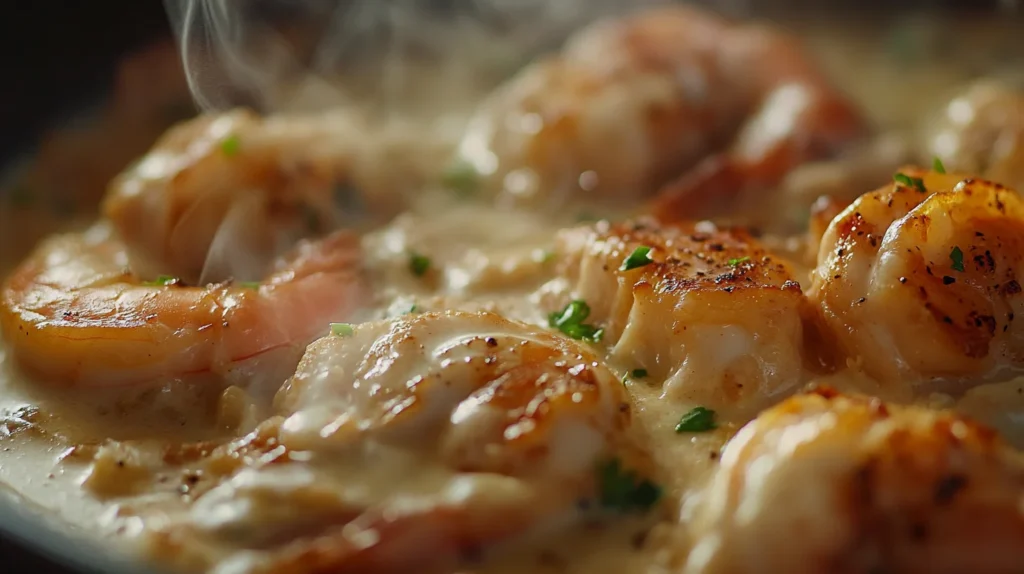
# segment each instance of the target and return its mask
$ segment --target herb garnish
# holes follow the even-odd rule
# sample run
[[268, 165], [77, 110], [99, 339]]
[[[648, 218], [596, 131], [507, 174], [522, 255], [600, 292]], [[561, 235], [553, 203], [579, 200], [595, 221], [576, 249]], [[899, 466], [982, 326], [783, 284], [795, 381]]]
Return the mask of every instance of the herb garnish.
[[926, 193], [927, 191], [921, 178], [916, 178], [908, 176], [902, 173], [896, 173], [893, 177], [894, 181], [904, 186], [913, 188], [922, 193]]
[[951, 266], [953, 270], [961, 272], [965, 270], [963, 259], [963, 252], [958, 246], [954, 246], [950, 252]]
[[259, 289], [261, 284], [257, 281], [248, 281], [244, 282], [240, 282], [239, 285], [244, 288], [255, 290]]
[[648, 374], [647, 370], [645, 369], [634, 369], [631, 373], [632, 377], [635, 378], [645, 378]]
[[732, 258], [727, 261], [728, 265], [734, 267], [739, 265], [750, 260], [750, 256], [746, 256], [738, 258]]
[[621, 462], [617, 457], [600, 465], [597, 470], [600, 503], [603, 507], [624, 512], [635, 511], [645, 511], [651, 508], [661, 498], [662, 490], [658, 485], [649, 480], [638, 477], [635, 472], [623, 468]]
[[717, 428], [715, 421], [715, 411], [699, 406], [693, 409], [682, 416], [675, 428], [676, 433], [694, 432], [704, 432]]
[[940, 158], [934, 156], [933, 161], [933, 171], [942, 174], [946, 173], [945, 167]]
[[650, 256], [651, 247], [646, 246], [637, 246], [629, 256], [624, 259], [619, 269], [621, 271], [626, 271], [642, 267], [653, 263], [653, 260]]
[[409, 268], [412, 273], [417, 276], [423, 276], [429, 269], [431, 265], [431, 262], [429, 258], [420, 254], [414, 253], [410, 253], [409, 258]]
[[168, 275], [159, 275], [155, 280], [143, 282], [144, 285], [149, 286], [168, 286], [178, 284], [180, 280], [176, 277]]
[[229, 157], [235, 155], [239, 152], [241, 143], [240, 139], [237, 135], [233, 134], [228, 136], [221, 142], [220, 147], [222, 152]]
[[345, 323], [330, 323], [330, 335], [335, 336], [346, 337], [354, 334], [354, 329], [351, 324]]
[[441, 182], [446, 187], [461, 194], [469, 194], [475, 192], [478, 186], [479, 180], [479, 174], [475, 167], [470, 163], [464, 160], [456, 160], [445, 169], [441, 176]]
[[603, 335], [604, 329], [582, 323], [590, 315], [590, 309], [586, 302], [579, 300], [573, 300], [563, 310], [549, 314], [548, 318], [550, 326], [559, 330], [566, 335], [574, 339], [595, 342], [600, 341]]

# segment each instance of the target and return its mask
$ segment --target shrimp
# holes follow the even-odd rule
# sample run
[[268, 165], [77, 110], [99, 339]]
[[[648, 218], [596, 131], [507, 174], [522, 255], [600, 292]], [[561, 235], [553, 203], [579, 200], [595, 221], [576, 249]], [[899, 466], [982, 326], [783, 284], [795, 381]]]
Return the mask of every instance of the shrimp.
[[[770, 255], [747, 233], [738, 229], [720, 229], [709, 223], [663, 226], [643, 220], [632, 223], [578, 228], [561, 233], [559, 250], [566, 258], [566, 275], [575, 296], [591, 307], [590, 320], [604, 328], [603, 340], [612, 346], [610, 354], [621, 362], [646, 370], [652, 378], [664, 380], [664, 393], [675, 400], [690, 400], [717, 406], [738, 405], [761, 408], [765, 402], [791, 389], [801, 381], [804, 296], [788, 265]], [[639, 267], [624, 270], [630, 258], [642, 253]]]
[[[250, 550], [244, 567], [220, 567], [235, 572], [352, 572], [437, 571], [468, 552], [480, 552], [528, 532], [561, 527], [576, 517], [580, 499], [595, 496], [598, 464], [619, 452], [636, 469], [644, 464], [625, 435], [630, 413], [620, 381], [591, 351], [542, 329], [490, 314], [447, 311], [351, 326], [339, 335], [322, 338], [309, 346], [296, 372], [274, 400], [281, 416], [271, 444], [279, 446], [278, 464], [248, 467], [197, 499], [188, 517], [166, 529], [164, 542], [177, 540], [173, 548], [197, 547], [181, 541], [194, 540], [207, 556], [218, 556], [217, 545], [239, 545]], [[305, 465], [288, 463], [288, 453], [300, 453]]]
[[991, 80], [982, 80], [972, 84], [950, 101], [939, 121], [929, 126], [926, 148], [935, 157], [939, 158], [948, 169], [984, 177], [1018, 189], [1024, 188], [1024, 89], [1015, 88], [1009, 84]]
[[660, 201], [664, 213], [678, 214], [678, 204], [694, 192], [704, 201], [733, 190], [713, 189], [705, 175], [713, 165], [715, 173], [729, 173], [730, 184], [773, 183], [800, 161], [829, 154], [859, 135], [863, 124], [857, 112], [836, 91], [789, 37], [765, 28], [732, 23], [700, 9], [676, 6], [657, 9], [619, 20], [597, 22], [569, 40], [562, 53], [529, 66], [490, 97], [473, 117], [456, 156], [474, 169], [501, 198], [517, 201], [581, 192], [591, 197], [627, 199], [645, 195], [682, 173], [702, 180], [685, 179]]
[[305, 345], [326, 327], [327, 320], [346, 318], [368, 296], [360, 274], [358, 238], [341, 231], [318, 242], [302, 242], [289, 257], [282, 259], [260, 284], [222, 283], [188, 287], [175, 277], [146, 284], [128, 265], [126, 247], [102, 222], [86, 232], [51, 237], [12, 273], [0, 291], [0, 327], [7, 340], [7, 350], [23, 368], [45, 381], [70, 387], [123, 385], [208, 372], [223, 377], [261, 358], [286, 355], [274, 361], [288, 370], [277, 382], [291, 373]]
[[686, 574], [784, 572], [795, 574], [837, 572], [980, 573], [1016, 571], [1024, 559], [1024, 460], [991, 430], [951, 412], [889, 405], [875, 398], [843, 396], [825, 388], [790, 399], [765, 412], [742, 429], [727, 445], [696, 521], [691, 524], [697, 540], [682, 571]]
[[956, 385], [987, 380], [1011, 368], [1024, 367], [1024, 331], [1015, 318], [1024, 311], [1021, 283], [1024, 279], [1024, 203], [1016, 193], [992, 182], [906, 168], [904, 183], [894, 182], [859, 198], [831, 222], [822, 240], [809, 294], [843, 353], [882, 383], [929, 381]]
[[395, 186], [373, 171], [382, 167], [398, 174], [404, 168], [377, 166], [371, 149], [357, 149], [356, 144], [369, 148], [365, 127], [345, 113], [322, 116], [261, 118], [243, 109], [219, 115], [205, 115], [170, 129], [147, 155], [113, 181], [102, 208], [125, 243], [134, 272], [147, 279], [170, 273], [190, 284], [237, 280], [255, 280], [261, 278], [271, 263], [303, 237], [316, 236], [336, 226], [389, 216], [402, 205]]

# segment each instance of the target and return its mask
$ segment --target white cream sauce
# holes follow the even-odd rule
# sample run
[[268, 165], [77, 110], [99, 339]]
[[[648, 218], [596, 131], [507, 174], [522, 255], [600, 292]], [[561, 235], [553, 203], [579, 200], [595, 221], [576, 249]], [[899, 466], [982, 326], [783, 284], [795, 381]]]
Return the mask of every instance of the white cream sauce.
[[[222, 441], [252, 428], [270, 406], [250, 407], [243, 396], [226, 399], [197, 390], [203, 382], [179, 383], [124, 395], [123, 391], [79, 392], [56, 389], [22, 378], [0, 349], [0, 480], [41, 511], [57, 515], [65, 523], [120, 544], [143, 526], [131, 508], [155, 504], [165, 509], [164, 520], [182, 511], [192, 489], [204, 486], [203, 479], [183, 478], [181, 467], [168, 463], [161, 442]], [[552, 256], [557, 229], [573, 224], [586, 207], [549, 214], [497, 210], [427, 189], [410, 210], [362, 239], [366, 263], [375, 284], [381, 286], [361, 320], [372, 320], [436, 310], [487, 310], [534, 325], [546, 326], [548, 313], [571, 299], [571, 284], [557, 279], [559, 270]], [[666, 516], [600, 521], [555, 534], [539, 533], [496, 550], [482, 564], [465, 566], [464, 572], [485, 573], [539, 572], [576, 573], [663, 571], [678, 563], [686, 548], [672, 525], [678, 515], [686, 519], [725, 442], [746, 421], [723, 412], [718, 430], [700, 434], [676, 434], [673, 430], [681, 414], [694, 406], [683, 399], [665, 400], [661, 382], [627, 375], [635, 366], [608, 359], [612, 371], [625, 376], [637, 433], [655, 461], [656, 475], [670, 502]], [[974, 63], [958, 49], [955, 55], [907, 64], [880, 48], [878, 27], [849, 24], [842, 26], [808, 26], [802, 33], [836, 78], [884, 126], [907, 127], [975, 74]], [[343, 484], [349, 475], [380, 490], [347, 494], [375, 499], [401, 484], [427, 493], [451, 477], [429, 463], [386, 452], [369, 454], [389, 461], [368, 478], [358, 465], [300, 461], [266, 474], [238, 474], [232, 481], [236, 490], [221, 487], [228, 498], [207, 495], [193, 512], [209, 530], [224, 529], [227, 522], [271, 520], [275, 514], [234, 507], [233, 491], [283, 488], [289, 483], [318, 484], [309, 473], [329, 471], [332, 483]], [[975, 388], [961, 398], [935, 396], [925, 399], [934, 406], [954, 406], [997, 427], [1019, 445], [1024, 444], [1024, 383], [1018, 380]], [[956, 25], [956, 38], [970, 37], [973, 48], [999, 44], [1001, 22], [923, 22], [903, 33], [945, 36]], [[837, 387], [886, 395], [853, 368], [825, 381]], [[19, 223], [12, 214], [0, 211], [1, 246], [11, 246], [19, 225], [38, 226], [32, 219]], [[409, 256], [415, 253], [431, 258], [431, 270], [422, 278], [409, 274]], [[767, 244], [783, 246], [799, 268], [799, 239], [767, 238]], [[253, 557], [243, 554], [221, 568], [225, 574]], [[732, 355], [718, 357], [728, 362], [743, 354], [742, 343]], [[21, 253], [2, 253], [8, 264]], [[131, 441], [125, 449], [109, 439]], [[412, 472], [418, 480], [397, 480]]]

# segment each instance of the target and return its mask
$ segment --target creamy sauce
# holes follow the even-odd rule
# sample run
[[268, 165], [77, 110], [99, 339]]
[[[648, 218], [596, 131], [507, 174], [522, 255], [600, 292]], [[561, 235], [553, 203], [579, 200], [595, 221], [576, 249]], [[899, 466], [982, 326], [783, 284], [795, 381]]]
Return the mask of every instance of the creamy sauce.
[[[208, 381], [190, 378], [144, 389], [69, 390], [54, 388], [24, 377], [0, 349], [0, 481], [44, 512], [56, 514], [66, 524], [132, 550], [143, 531], [172, 523], [196, 496], [215, 486], [218, 477], [190, 475], [201, 457], [170, 453], [167, 443], [209, 443], [204, 452], [249, 432], [272, 411], [269, 403], [239, 391], [223, 394]], [[546, 330], [549, 316], [574, 298], [574, 285], [564, 277], [566, 263], [556, 253], [559, 230], [579, 224], [581, 219], [616, 214], [594, 213], [592, 204], [569, 205], [547, 213], [513, 209], [496, 211], [481, 201], [456, 197], [430, 185], [420, 193], [408, 211], [362, 237], [362, 254], [375, 291], [372, 300], [350, 322], [376, 321], [447, 310], [488, 311]], [[568, 530], [556, 528], [511, 539], [459, 565], [462, 572], [503, 574], [515, 572], [594, 573], [672, 571], [687, 553], [687, 534], [675, 524], [688, 522], [725, 444], [750, 418], [747, 412], [720, 410], [717, 429], [707, 433], [677, 434], [674, 429], [681, 415], [702, 402], [668, 396], [662, 380], [632, 374], [636, 366], [620, 357], [603, 357], [612, 373], [624, 380], [634, 424], [629, 432], [653, 457], [653, 478], [662, 486], [667, 504], [660, 515], [588, 519]], [[1010, 23], [986, 22], [922, 22], [901, 33], [970, 44], [971, 50], [954, 47], [943, 58], [906, 61], [879, 46], [877, 26], [835, 25], [796, 26], [839, 84], [859, 102], [878, 124], [911, 141], [925, 111], [938, 109], [954, 90], [979, 73], [970, 54], [1003, 49], [1016, 32]], [[379, 501], [396, 490], [431, 492], [451, 478], [449, 470], [429, 460], [408, 460], [405, 453], [370, 453], [374, 473], [368, 477], [361, 461], [325, 462], [323, 456], [296, 472], [262, 477], [285, 484], [308, 471], [320, 476], [318, 484], [371, 484], [374, 488], [353, 496]], [[980, 385], [960, 397], [936, 394], [913, 399], [934, 407], [955, 407], [996, 427], [1018, 446], [1024, 446], [1022, 381]], [[27, 217], [7, 206], [0, 213], [4, 265], [10, 266], [24, 255], [25, 246], [10, 248], [22, 230], [48, 228], [42, 215]], [[809, 266], [803, 234], [769, 234], [762, 241], [776, 254], [790, 260], [798, 281], [806, 286]], [[821, 380], [843, 391], [858, 391], [902, 402], [908, 398], [878, 385], [851, 366]], [[773, 219], [803, 219], [780, 214], [788, 206], [779, 204], [769, 216], [757, 204], [736, 219], [770, 225]], [[218, 573], [241, 571], [259, 555], [245, 552], [222, 564]], [[409, 272], [410, 253], [429, 257], [431, 270], [421, 278]], [[800, 198], [805, 189], [829, 183], [827, 175], [801, 187], [795, 184], [783, 202]], [[818, 379], [818, 372], [808, 368], [799, 383]], [[211, 543], [208, 554], [222, 556], [223, 548]], [[268, 520], [255, 511], [243, 521]], [[735, 357], [722, 356], [725, 363], [745, 355], [742, 346]]]

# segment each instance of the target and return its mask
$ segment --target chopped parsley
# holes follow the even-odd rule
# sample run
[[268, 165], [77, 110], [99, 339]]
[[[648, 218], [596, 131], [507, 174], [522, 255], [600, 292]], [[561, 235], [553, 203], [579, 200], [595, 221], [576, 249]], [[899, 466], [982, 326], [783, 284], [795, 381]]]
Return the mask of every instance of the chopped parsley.
[[31, 190], [26, 185], [19, 185], [11, 190], [9, 194], [9, 198], [11, 205], [21, 208], [30, 206], [34, 201], [34, 196]]
[[235, 155], [239, 152], [241, 144], [240, 139], [237, 135], [233, 134], [228, 136], [223, 140], [221, 142], [220, 147], [222, 152], [229, 157]]
[[646, 369], [635, 369], [631, 372], [632, 378], [643, 378], [647, 377], [648, 373]]
[[733, 258], [728, 260], [728, 265], [734, 267], [746, 262], [750, 260], [750, 256], [746, 256], [738, 258]]
[[446, 187], [461, 194], [471, 194], [477, 190], [479, 182], [479, 173], [473, 165], [464, 160], [456, 160], [445, 169], [441, 176], [441, 182]]
[[894, 181], [903, 186], [913, 188], [922, 193], [926, 193], [927, 191], [921, 178], [916, 178], [908, 176], [902, 173], [896, 173], [893, 177]]
[[155, 280], [143, 282], [144, 285], [151, 286], [167, 286], [174, 285], [179, 283], [179, 279], [176, 277], [168, 275], [159, 275]]
[[675, 428], [676, 433], [693, 433], [709, 431], [717, 428], [715, 421], [715, 411], [698, 406], [694, 408], [682, 416]]
[[335, 336], [346, 337], [354, 334], [354, 329], [351, 324], [345, 323], [330, 323], [330, 335]]
[[597, 342], [601, 340], [604, 330], [592, 325], [584, 324], [585, 319], [590, 315], [590, 309], [586, 302], [579, 300], [573, 300], [563, 310], [549, 314], [548, 318], [550, 327], [557, 329], [573, 339]]
[[406, 314], [414, 314], [419, 312], [419, 308], [416, 304], [412, 304], [407, 311]]
[[248, 281], [246, 282], [240, 282], [239, 284], [241, 287], [254, 290], [258, 290], [260, 287], [260, 282], [256, 281]]
[[621, 271], [626, 271], [646, 266], [654, 262], [650, 256], [651, 248], [647, 246], [637, 246], [629, 256], [624, 259], [619, 269]]
[[945, 167], [940, 158], [934, 156], [933, 161], [933, 171], [942, 174], [946, 173]]
[[964, 255], [962, 251], [958, 246], [954, 246], [950, 252], [951, 266], [953, 270], [961, 272], [965, 271], [964, 263], [963, 258]]
[[414, 253], [409, 254], [409, 269], [416, 276], [421, 277], [427, 273], [431, 266], [431, 262], [429, 258], [420, 254]]
[[623, 468], [621, 462], [617, 457], [599, 465], [597, 472], [600, 504], [606, 508], [623, 512], [638, 511], [646, 511], [655, 505], [661, 496], [662, 490], [658, 485], [647, 479], [637, 476], [635, 472]]

